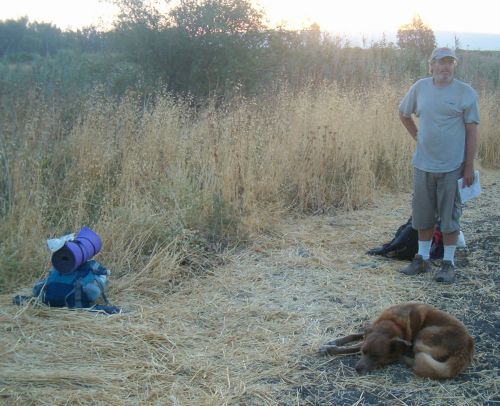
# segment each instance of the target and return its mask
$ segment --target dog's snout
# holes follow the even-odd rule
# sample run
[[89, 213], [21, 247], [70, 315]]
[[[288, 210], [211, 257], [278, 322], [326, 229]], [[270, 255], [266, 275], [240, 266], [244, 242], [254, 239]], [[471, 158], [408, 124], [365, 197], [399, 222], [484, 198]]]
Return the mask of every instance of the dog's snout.
[[358, 374], [362, 374], [366, 372], [367, 369], [365, 364], [361, 361], [358, 362], [355, 367], [356, 371]]

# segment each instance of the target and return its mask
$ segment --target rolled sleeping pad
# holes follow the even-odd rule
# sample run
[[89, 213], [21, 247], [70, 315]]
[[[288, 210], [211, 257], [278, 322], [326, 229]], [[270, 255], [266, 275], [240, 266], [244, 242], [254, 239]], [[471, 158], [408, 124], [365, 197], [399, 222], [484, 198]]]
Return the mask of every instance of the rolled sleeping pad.
[[99, 236], [88, 227], [83, 227], [76, 236], [73, 241], [67, 241], [61, 249], [53, 253], [51, 260], [53, 267], [62, 273], [69, 273], [74, 271], [81, 265], [89, 260], [99, 252], [102, 246], [102, 242]]
[[96, 255], [101, 249], [102, 247], [102, 242], [99, 236], [99, 235], [89, 228], [84, 226], [79, 232], [76, 237], [76, 240], [83, 242], [86, 242], [91, 244], [93, 248], [93, 252], [92, 256]]
[[78, 244], [73, 241], [67, 241], [63, 247], [52, 254], [51, 260], [53, 267], [57, 270], [62, 273], [70, 273], [77, 269], [83, 262], [84, 254], [82, 249], [79, 244]]

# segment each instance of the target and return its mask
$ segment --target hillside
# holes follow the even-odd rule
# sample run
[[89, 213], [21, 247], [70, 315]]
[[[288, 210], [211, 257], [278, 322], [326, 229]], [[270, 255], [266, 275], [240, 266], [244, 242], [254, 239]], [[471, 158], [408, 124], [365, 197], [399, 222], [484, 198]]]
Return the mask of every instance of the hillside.
[[[32, 306], [16, 307], [10, 304], [11, 295], [1, 295], [0, 398], [6, 404], [120, 404], [214, 404], [376, 404], [491, 405], [498, 402], [498, 370], [500, 365], [496, 339], [499, 333], [499, 283], [500, 170], [482, 170], [483, 195], [464, 209], [463, 226], [467, 247], [457, 254], [459, 270], [457, 283], [447, 286], [435, 284], [431, 275], [412, 278], [404, 277], [396, 271], [406, 263], [364, 255], [366, 249], [389, 240], [394, 232], [408, 217], [410, 195], [378, 192], [373, 204], [365, 209], [349, 212], [340, 211], [314, 216], [289, 218], [271, 235], [257, 235], [248, 249], [223, 254], [220, 265], [204, 273], [194, 272], [169, 284], [138, 276], [136, 289], [125, 288], [123, 281], [115, 280], [109, 295], [112, 302], [125, 308], [128, 312], [112, 316]], [[321, 344], [333, 338], [357, 331], [381, 310], [390, 304], [414, 300], [426, 302], [453, 313], [466, 324], [476, 341], [476, 356], [473, 365], [455, 380], [439, 382], [420, 379], [400, 364], [363, 376], [358, 376], [353, 368], [358, 356], [320, 357], [315, 352]]]

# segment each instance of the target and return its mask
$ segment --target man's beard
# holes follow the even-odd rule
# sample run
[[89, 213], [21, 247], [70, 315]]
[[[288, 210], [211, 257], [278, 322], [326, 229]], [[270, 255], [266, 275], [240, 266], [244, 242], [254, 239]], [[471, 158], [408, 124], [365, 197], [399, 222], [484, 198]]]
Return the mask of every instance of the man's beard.
[[440, 83], [451, 83], [453, 79], [453, 73], [443, 72], [439, 73], [434, 73], [433, 76], [435, 82]]

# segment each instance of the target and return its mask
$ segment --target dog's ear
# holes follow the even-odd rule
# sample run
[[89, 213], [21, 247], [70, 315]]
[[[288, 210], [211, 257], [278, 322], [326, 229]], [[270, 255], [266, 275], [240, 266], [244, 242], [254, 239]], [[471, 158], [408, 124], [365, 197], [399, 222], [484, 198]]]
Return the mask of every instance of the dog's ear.
[[396, 337], [391, 340], [390, 344], [391, 352], [395, 352], [399, 350], [405, 351], [411, 349], [412, 345], [412, 343], [399, 337]]

